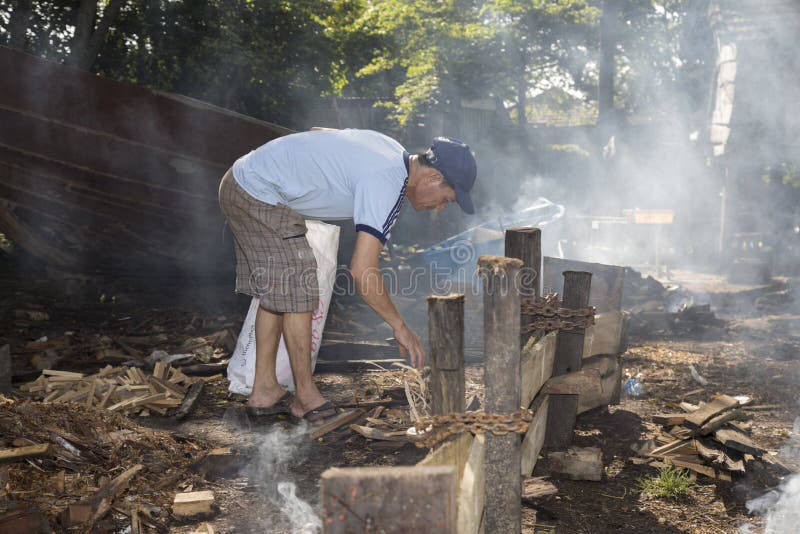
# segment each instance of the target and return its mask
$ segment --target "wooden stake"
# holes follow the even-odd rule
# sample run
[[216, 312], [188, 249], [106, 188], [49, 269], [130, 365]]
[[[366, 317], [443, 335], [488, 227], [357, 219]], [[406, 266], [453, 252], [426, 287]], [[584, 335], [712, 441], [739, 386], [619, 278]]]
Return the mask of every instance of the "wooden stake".
[[[511, 413], [520, 409], [520, 300], [519, 287], [520, 271], [523, 265], [521, 260], [502, 257], [484, 256], [477, 259], [484, 292], [485, 398], [486, 413]], [[485, 502], [485, 532], [519, 533], [521, 529], [521, 487], [520, 468], [521, 462], [520, 435], [510, 433], [500, 436], [490, 434], [486, 435]]]
[[[550, 397], [548, 411], [545, 443], [548, 447], [555, 448], [567, 446], [572, 442], [573, 433], [579, 400], [577, 395], [555, 394]], [[584, 347], [584, 330], [575, 330], [571, 331], [559, 331], [556, 340], [556, 350], [553, 371], [553, 376], [559, 376], [581, 370]], [[571, 309], [575, 309], [588, 306], [592, 273], [579, 271], [564, 271], [564, 288], [561, 306]]]
[[[523, 263], [522, 274], [520, 278], [520, 291], [523, 298], [534, 298], [541, 294], [540, 287], [542, 278], [540, 275], [542, 262], [541, 245], [541, 230], [533, 227], [508, 228], [505, 233], [505, 257], [520, 259]], [[524, 328], [534, 320], [531, 316], [522, 316], [521, 321], [521, 327]], [[524, 347], [534, 333], [521, 334], [521, 347]]]
[[443, 415], [451, 413], [460, 413], [464, 411], [465, 397], [464, 352], [464, 294], [452, 294], [445, 296], [428, 296], [428, 316], [431, 365], [431, 376], [430, 385], [433, 415]]

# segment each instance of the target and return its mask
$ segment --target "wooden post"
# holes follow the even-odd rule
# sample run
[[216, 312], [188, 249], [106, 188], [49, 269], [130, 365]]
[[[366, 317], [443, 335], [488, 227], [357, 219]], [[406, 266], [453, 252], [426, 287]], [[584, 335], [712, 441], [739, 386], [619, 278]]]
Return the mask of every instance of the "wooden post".
[[[534, 298], [540, 295], [540, 282], [542, 278], [540, 275], [542, 262], [541, 245], [541, 229], [528, 227], [510, 228], [505, 232], [505, 257], [520, 259], [523, 263], [523, 269], [520, 278], [520, 293], [523, 298]], [[531, 316], [521, 316], [521, 328], [523, 329], [534, 320]], [[524, 347], [533, 333], [521, 334], [521, 346]]]
[[450, 413], [460, 413], [464, 411], [465, 405], [464, 342], [464, 294], [451, 294], [446, 296], [428, 296], [428, 311], [429, 339], [431, 362], [431, 377], [430, 384], [433, 415], [444, 415]]
[[[577, 395], [569, 395], [553, 394], [550, 399], [548, 410], [547, 427], [545, 442], [548, 447], [555, 448], [567, 446], [571, 443], [576, 419], [579, 399]], [[559, 331], [557, 337], [553, 376], [559, 376], [580, 370], [584, 347], [584, 329], [569, 331]], [[592, 273], [579, 271], [564, 271], [564, 288], [562, 302], [563, 307], [571, 309], [586, 307], [589, 301]]]
[[414, 466], [408, 467], [330, 468], [321, 475], [321, 495], [323, 534], [382, 532], [432, 532], [448, 534], [455, 534], [457, 521], [456, 502], [457, 477], [455, 468], [451, 466], [424, 467]]
[[[487, 413], [511, 413], [520, 409], [520, 305], [519, 284], [520, 270], [523, 264], [522, 260], [493, 256], [483, 256], [478, 259], [479, 271], [483, 284], [484, 296], [485, 404]], [[487, 433], [486, 438], [485, 481], [485, 532], [519, 533], [521, 529], [521, 488], [520, 467], [521, 463], [520, 436], [512, 433], [500, 436]]]

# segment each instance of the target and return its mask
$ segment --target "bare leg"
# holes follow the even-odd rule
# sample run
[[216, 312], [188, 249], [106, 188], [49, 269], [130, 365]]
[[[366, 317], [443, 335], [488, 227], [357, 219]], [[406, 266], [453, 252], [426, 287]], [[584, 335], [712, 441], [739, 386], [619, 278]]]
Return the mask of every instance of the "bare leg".
[[256, 367], [252, 392], [247, 405], [257, 407], [271, 407], [284, 395], [285, 391], [278, 383], [276, 375], [276, 358], [283, 320], [282, 315], [271, 312], [259, 306], [255, 323], [256, 345]]
[[289, 356], [295, 384], [295, 399], [292, 405], [292, 413], [299, 418], [309, 411], [317, 408], [326, 402], [314, 383], [311, 370], [311, 312], [303, 313], [285, 313], [283, 319], [283, 333]]

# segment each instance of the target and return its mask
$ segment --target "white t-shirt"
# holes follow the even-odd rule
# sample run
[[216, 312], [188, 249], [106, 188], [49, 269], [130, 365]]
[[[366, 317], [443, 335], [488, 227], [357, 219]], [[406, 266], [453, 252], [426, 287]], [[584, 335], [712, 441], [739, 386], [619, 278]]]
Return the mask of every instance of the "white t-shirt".
[[232, 167], [234, 177], [239, 185], [254, 198], [269, 204], [284, 204], [308, 218], [323, 219], [353, 218], [358, 231], [366, 231], [385, 243], [403, 205], [405, 188], [408, 178], [408, 154], [398, 142], [378, 132], [367, 130], [346, 129], [303, 132], [278, 138], [239, 158]]

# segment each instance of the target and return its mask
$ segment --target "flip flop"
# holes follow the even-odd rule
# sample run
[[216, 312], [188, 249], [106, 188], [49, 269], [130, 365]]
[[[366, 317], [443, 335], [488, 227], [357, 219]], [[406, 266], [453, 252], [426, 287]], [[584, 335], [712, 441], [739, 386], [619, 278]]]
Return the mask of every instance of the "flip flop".
[[291, 394], [287, 391], [275, 404], [269, 407], [263, 407], [245, 406], [245, 412], [248, 416], [257, 417], [263, 417], [290, 413], [289, 402], [291, 398]]
[[317, 423], [338, 414], [337, 406], [330, 401], [326, 401], [325, 403], [316, 408], [305, 413], [301, 418], [310, 423]]

